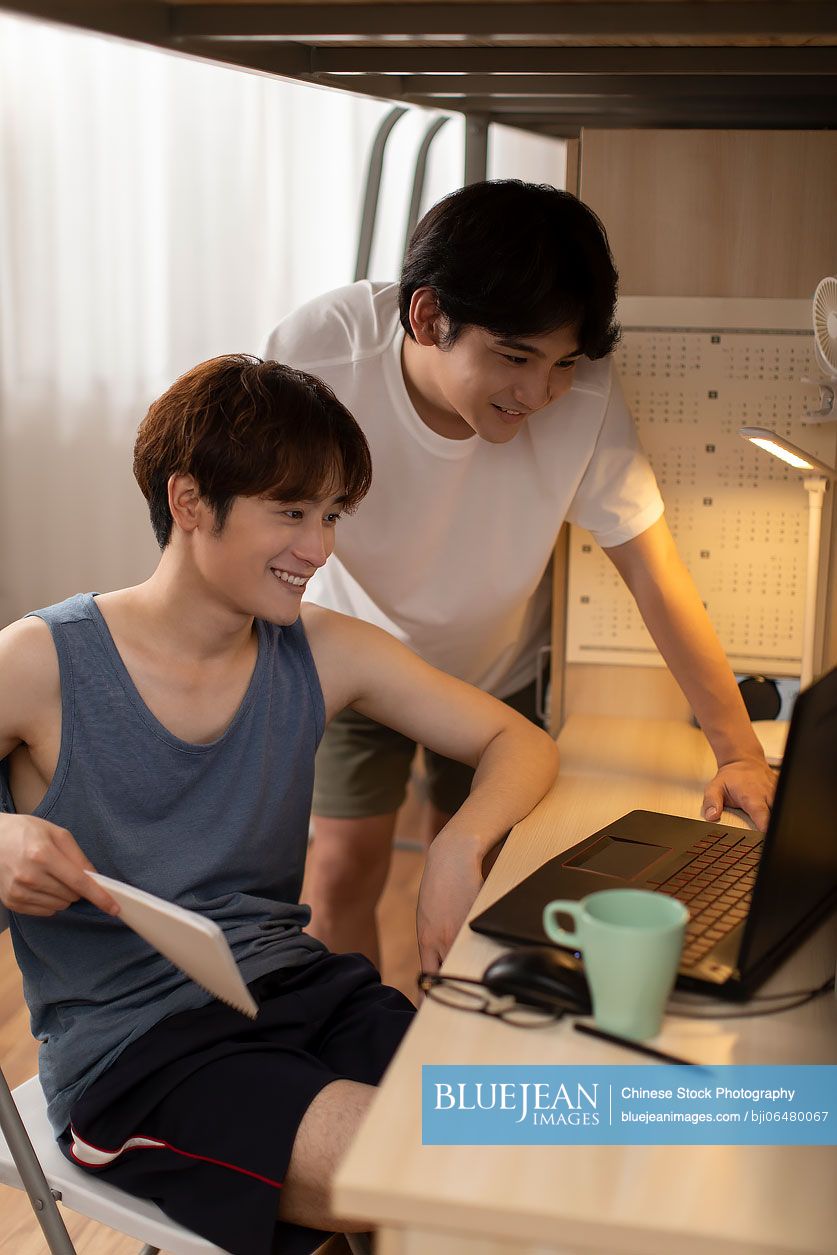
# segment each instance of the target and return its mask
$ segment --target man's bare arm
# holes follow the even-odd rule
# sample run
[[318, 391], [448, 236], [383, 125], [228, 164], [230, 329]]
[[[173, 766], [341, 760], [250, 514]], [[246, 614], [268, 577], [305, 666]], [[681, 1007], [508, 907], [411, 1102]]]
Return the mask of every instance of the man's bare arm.
[[557, 774], [558, 756], [554, 741], [525, 718], [490, 696], [431, 667], [388, 634], [368, 624], [310, 605], [302, 611], [330, 717], [347, 705], [443, 755], [476, 767], [472, 792], [434, 842], [430, 850], [419, 899], [418, 932], [423, 966], [436, 969], [460, 928], [482, 883], [481, 868], [484, 855], [543, 798]]
[[775, 777], [766, 762], [722, 648], [691, 577], [681, 559], [664, 518], [659, 520], [644, 532], [627, 543], [605, 550], [634, 596], [647, 628], [693, 709], [717, 759], [719, 770], [704, 792], [704, 816], [711, 821], [719, 817], [725, 803], [745, 809], [759, 829], [766, 829], [775, 788]]
[[[9, 909], [24, 914], [51, 915], [83, 896], [109, 914], [118, 914], [118, 907], [111, 897], [85, 875], [85, 869], [94, 870], [70, 832], [45, 820], [26, 814], [0, 814], [0, 901]], [[0, 632], [0, 758], [5, 758], [21, 745], [39, 749], [52, 730], [60, 735], [61, 704], [58, 665], [49, 630], [41, 620], [29, 619], [19, 621]]]

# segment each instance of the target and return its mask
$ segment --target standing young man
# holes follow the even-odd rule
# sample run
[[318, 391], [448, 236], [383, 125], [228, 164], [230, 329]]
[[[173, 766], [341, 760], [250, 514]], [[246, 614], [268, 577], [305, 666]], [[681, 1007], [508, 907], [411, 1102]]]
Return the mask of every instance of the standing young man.
[[[745, 809], [759, 828], [766, 827], [774, 782], [711, 624], [668, 530], [656, 481], [641, 450], [609, 356], [619, 335], [614, 320], [617, 278], [603, 228], [594, 214], [573, 196], [545, 186], [498, 182], [474, 184], [449, 195], [424, 216], [412, 238], [399, 285], [355, 284], [317, 299], [282, 321], [268, 339], [265, 354], [313, 371], [326, 380], [357, 417], [370, 443], [376, 479], [362, 513], [342, 528], [334, 560], [309, 588], [310, 600], [382, 626], [438, 667], [487, 690], [533, 718], [536, 654], [549, 638], [550, 589], [547, 568], [559, 528], [566, 519], [588, 529], [608, 554], [637, 601], [646, 625], [699, 719], [717, 757], [718, 773], [705, 789], [704, 816], [713, 820], [727, 803]], [[378, 955], [373, 911], [386, 876], [395, 816], [404, 794], [415, 744], [349, 711], [331, 724], [318, 755], [308, 893], [313, 909], [312, 930], [333, 948]], [[428, 754], [428, 791], [442, 823], [467, 795], [471, 777], [458, 766]]]
[[[419, 892], [419, 938], [423, 965], [436, 968], [478, 892], [483, 855], [547, 791], [558, 765], [551, 740], [501, 703], [434, 669], [380, 629], [314, 605], [299, 609], [308, 578], [328, 561], [341, 514], [356, 507], [371, 482], [368, 447], [351, 415], [319, 380], [272, 362], [229, 356], [190, 370], [151, 407], [138, 435], [134, 466], [163, 555], [145, 584], [102, 595], [83, 594], [29, 616], [0, 633], [0, 899], [12, 912], [12, 934], [40, 1051], [39, 1068], [52, 1123], [67, 1157], [136, 1195], [154, 1199], [169, 1215], [235, 1255], [270, 1255], [279, 1213], [282, 1252], [303, 1255], [323, 1238], [310, 1231], [349, 1227], [330, 1212], [330, 1180], [411, 1017], [413, 1007], [359, 955], [333, 955], [304, 931], [309, 911], [298, 903], [306, 853], [315, 750], [327, 721], [346, 707], [476, 767], [474, 789], [435, 844]], [[84, 873], [93, 868], [201, 912], [221, 925], [260, 1009], [254, 1023], [214, 1000], [120, 922], [113, 900]]]

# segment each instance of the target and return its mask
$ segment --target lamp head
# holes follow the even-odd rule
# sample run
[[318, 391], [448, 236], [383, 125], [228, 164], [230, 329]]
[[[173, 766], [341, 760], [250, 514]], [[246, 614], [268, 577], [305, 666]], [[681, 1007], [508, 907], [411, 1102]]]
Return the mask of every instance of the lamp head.
[[790, 465], [796, 469], [822, 475], [831, 481], [837, 480], [837, 475], [834, 469], [771, 430], [759, 427], [744, 426], [739, 429], [739, 435]]

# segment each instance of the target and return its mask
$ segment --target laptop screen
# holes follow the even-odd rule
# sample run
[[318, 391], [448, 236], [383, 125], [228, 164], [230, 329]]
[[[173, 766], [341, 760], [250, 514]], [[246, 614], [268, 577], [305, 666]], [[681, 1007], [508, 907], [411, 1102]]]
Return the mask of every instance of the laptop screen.
[[739, 961], [740, 971], [749, 971], [830, 898], [837, 893], [837, 667], [804, 692], [796, 701], [776, 796]]

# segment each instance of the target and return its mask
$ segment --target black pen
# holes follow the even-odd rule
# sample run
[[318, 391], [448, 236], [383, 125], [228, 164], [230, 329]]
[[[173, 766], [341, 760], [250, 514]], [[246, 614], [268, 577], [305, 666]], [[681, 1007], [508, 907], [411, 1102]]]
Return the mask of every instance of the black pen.
[[573, 1026], [576, 1031], [641, 1053], [669, 1064], [696, 1067], [700, 1066], [690, 1061], [662, 1051], [637, 1041], [612, 1034], [585, 1023], [575, 1021]]

